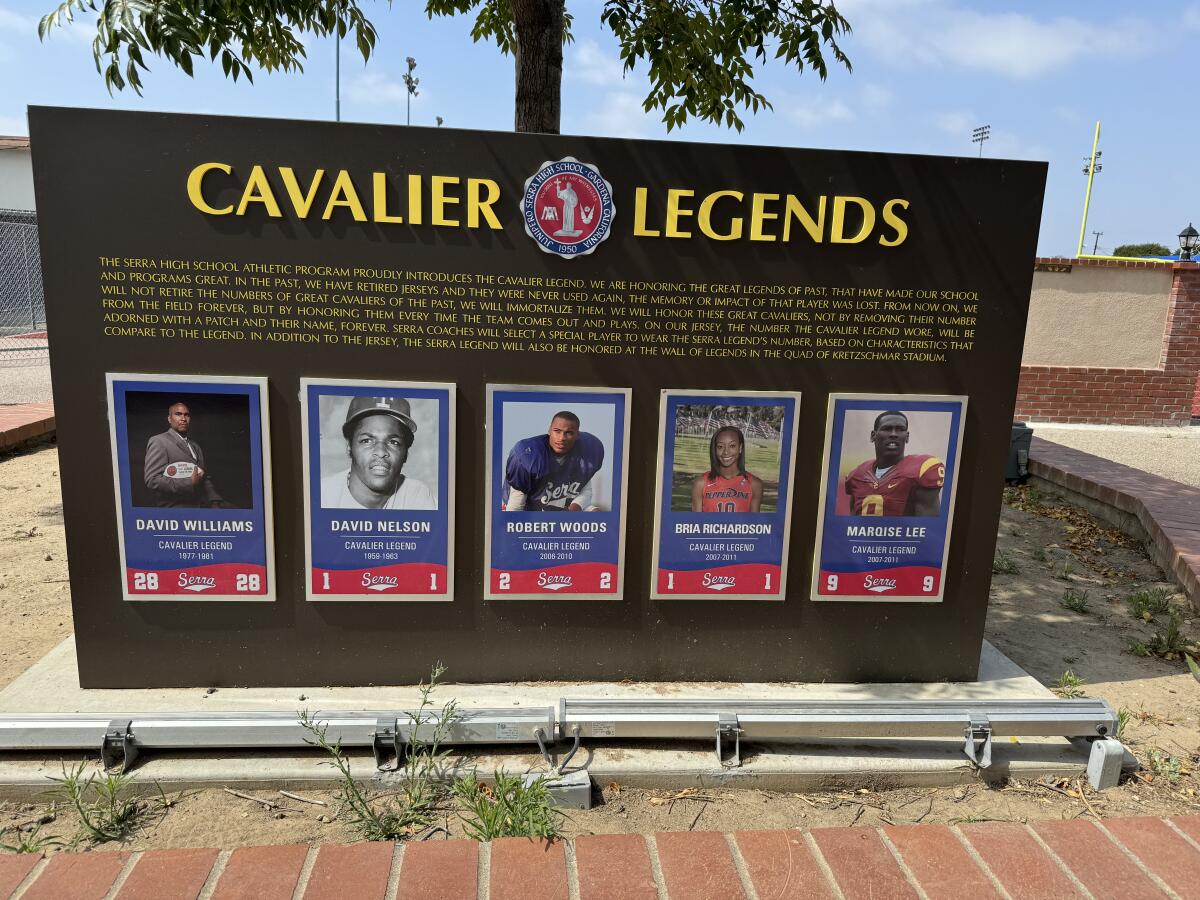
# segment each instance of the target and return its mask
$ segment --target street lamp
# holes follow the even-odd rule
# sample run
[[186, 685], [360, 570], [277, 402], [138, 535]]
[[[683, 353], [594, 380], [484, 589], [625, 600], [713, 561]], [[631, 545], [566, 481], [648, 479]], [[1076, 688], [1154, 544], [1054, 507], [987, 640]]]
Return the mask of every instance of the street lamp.
[[1200, 240], [1200, 233], [1190, 224], [1182, 231], [1178, 234], [1179, 244], [1179, 254], [1181, 260], [1191, 260]]

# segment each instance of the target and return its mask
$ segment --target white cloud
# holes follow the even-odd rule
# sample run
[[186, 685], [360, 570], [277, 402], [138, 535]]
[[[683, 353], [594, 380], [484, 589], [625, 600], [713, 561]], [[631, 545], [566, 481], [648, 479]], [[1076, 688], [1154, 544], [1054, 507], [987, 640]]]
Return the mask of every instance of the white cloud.
[[[90, 45], [95, 36], [95, 24], [90, 15], [77, 11], [73, 22], [62, 19], [59, 27], [51, 28], [46, 37], [47, 41], [59, 40], [77, 44], [86, 44]], [[0, 32], [9, 32], [34, 43], [38, 41], [38, 26], [42, 16], [22, 14], [5, 7], [0, 7]]]
[[[366, 105], [399, 107], [402, 111], [406, 104], [407, 86], [399, 79], [393, 79], [383, 73], [375, 72], [368, 72], [348, 80], [345, 85], [345, 96], [354, 102]], [[424, 88], [418, 84], [418, 95], [412, 98], [414, 107], [422, 101], [428, 102], [429, 98]]]
[[0, 31], [10, 31], [29, 36], [36, 36], [38, 21], [38, 17], [20, 14], [4, 7], [0, 7]]
[[966, 137], [975, 127], [985, 123], [980, 123], [972, 112], [961, 110], [951, 110], [933, 114], [933, 125], [947, 134]]
[[802, 128], [813, 128], [828, 124], [849, 122], [855, 119], [856, 115], [846, 103], [840, 99], [819, 96], [802, 98], [780, 104], [776, 109]]
[[864, 108], [875, 112], [879, 112], [890, 108], [894, 101], [894, 95], [889, 89], [873, 84], [866, 84], [861, 90], [861, 98]]
[[625, 90], [607, 92], [598, 108], [584, 118], [584, 133], [610, 137], [635, 138], [645, 137], [653, 131], [653, 121], [642, 107], [642, 97], [633, 92]]
[[623, 65], [618, 57], [606, 55], [596, 41], [590, 39], [581, 42], [568, 54], [564, 62], [564, 75], [569, 79], [582, 81], [589, 84], [610, 87], [617, 85], [624, 79]]
[[1064, 16], [1042, 18], [1014, 12], [983, 12], [959, 8], [947, 0], [894, 0], [885, 4], [875, 0], [849, 0], [838, 5], [854, 27], [853, 37], [890, 62], [898, 64], [943, 65], [978, 70], [1014, 79], [1030, 79], [1085, 59], [1130, 59], [1145, 54], [1153, 44], [1153, 31], [1143, 18], [1095, 22]]

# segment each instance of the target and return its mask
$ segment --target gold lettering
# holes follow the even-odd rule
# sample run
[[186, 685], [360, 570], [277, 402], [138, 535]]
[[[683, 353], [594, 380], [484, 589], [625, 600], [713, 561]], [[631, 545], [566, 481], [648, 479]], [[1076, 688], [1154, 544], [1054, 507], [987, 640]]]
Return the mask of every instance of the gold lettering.
[[356, 221], [363, 222], [367, 221], [367, 216], [349, 174], [346, 170], [339, 170], [328, 201], [322, 216], [322, 220], [329, 220], [335, 207], [344, 207], [350, 210], [353, 217]]
[[225, 215], [233, 213], [233, 204], [220, 208], [216, 208], [210, 205], [203, 196], [203, 183], [205, 175], [211, 170], [218, 170], [228, 175], [232, 173], [232, 167], [227, 164], [216, 162], [198, 164], [189, 174], [187, 181], [187, 190], [189, 198], [193, 205], [202, 212], [212, 215]]
[[[468, 228], [479, 228], [481, 213], [491, 229], [502, 231], [502, 227], [491, 207], [499, 199], [500, 193], [499, 185], [495, 181], [488, 179], [470, 178], [467, 183], [468, 221]], [[485, 200], [481, 195], [482, 189], [486, 189], [487, 195]]]
[[797, 219], [815, 243], [822, 243], [827, 199], [824, 195], [820, 195], [816, 221], [807, 211], [796, 196], [788, 194], [786, 198], [782, 240], [786, 242], [790, 239], [791, 226], [793, 218]]
[[634, 235], [641, 237], [661, 237], [661, 231], [648, 229], [646, 225], [647, 197], [648, 191], [646, 187], [637, 187], [635, 191]]
[[894, 208], [899, 207], [906, 210], [909, 206], [909, 201], [899, 198], [890, 200], [882, 208], [882, 219], [895, 230], [896, 235], [894, 239], [887, 239], [881, 234], [878, 240], [880, 245], [888, 247], [897, 246], [904, 242], [908, 234], [908, 225], [893, 212]]
[[457, 226], [460, 222], [456, 219], [450, 219], [446, 217], [446, 207], [460, 202], [460, 198], [447, 196], [445, 192], [447, 187], [459, 184], [460, 178], [453, 176], [433, 176], [431, 195], [432, 217], [431, 224], [437, 226]]
[[400, 224], [404, 221], [400, 215], [389, 215], [387, 211], [388, 199], [388, 189], [386, 173], [380, 172], [372, 172], [373, 182], [373, 220], [376, 222]]
[[708, 194], [700, 205], [697, 216], [698, 225], [702, 233], [713, 240], [722, 241], [736, 240], [742, 238], [743, 220], [740, 216], [732, 217], [730, 221], [730, 230], [728, 234], [719, 234], [711, 226], [711, 215], [713, 207], [718, 200], [724, 197], [731, 197], [740, 203], [745, 198], [742, 192], [731, 190], [722, 190]]
[[[849, 196], [835, 196], [834, 201], [830, 240], [834, 243], [858, 243], [864, 240], [874, 227], [875, 219], [875, 210], [871, 203], [861, 197]], [[844, 236], [845, 216], [845, 210], [848, 203], [856, 204], [863, 210], [863, 221], [860, 229], [854, 236], [848, 237]]]
[[298, 217], [303, 219], [308, 216], [324, 174], [324, 169], [317, 169], [309, 186], [307, 194], [303, 194], [292, 168], [288, 167], [280, 167], [279, 171], [285, 187]]
[[779, 214], [765, 211], [766, 202], [772, 202], [780, 200], [780, 195], [774, 194], [755, 193], [752, 198], [752, 204], [749, 240], [771, 242], [778, 240], [774, 234], [766, 234], [763, 230], [764, 221], [779, 219]]
[[236, 213], [239, 217], [245, 215], [248, 205], [253, 202], [262, 203], [269, 216], [279, 218], [282, 214], [262, 166], [254, 165], [249, 177]]
[[410, 174], [408, 178], [408, 216], [410, 225], [419, 225], [423, 223], [422, 210], [422, 180], [420, 175]]
[[679, 222], [681, 218], [694, 215], [694, 211], [680, 207], [680, 201], [685, 198], [693, 197], [695, 192], [687, 189], [669, 189], [667, 196], [665, 231], [665, 236], [669, 238], [691, 238], [691, 231], [684, 231], [679, 228]]

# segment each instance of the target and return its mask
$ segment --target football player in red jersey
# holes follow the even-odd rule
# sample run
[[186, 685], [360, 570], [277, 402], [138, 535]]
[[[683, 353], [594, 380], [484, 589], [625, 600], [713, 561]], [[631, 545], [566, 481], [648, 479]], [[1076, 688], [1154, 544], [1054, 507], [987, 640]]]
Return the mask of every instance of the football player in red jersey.
[[938, 458], [928, 455], [905, 455], [905, 448], [909, 440], [909, 424], [906, 414], [890, 409], [877, 416], [870, 437], [876, 452], [875, 458], [865, 462], [852, 471], [845, 479], [845, 490], [851, 501], [851, 514], [857, 516], [937, 516], [940, 511], [941, 491], [945, 476], [945, 464]]
[[692, 512], [760, 512], [763, 484], [760, 478], [746, 471], [744, 435], [739, 428], [726, 426], [720, 429], [710, 439], [710, 470], [694, 478], [692, 494]]

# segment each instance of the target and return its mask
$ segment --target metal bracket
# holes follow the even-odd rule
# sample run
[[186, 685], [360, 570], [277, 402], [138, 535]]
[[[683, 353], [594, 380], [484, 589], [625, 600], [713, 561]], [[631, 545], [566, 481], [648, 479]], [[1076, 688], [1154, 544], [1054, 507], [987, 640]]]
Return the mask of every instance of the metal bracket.
[[[740, 747], [740, 735], [742, 731], [736, 714], [723, 712], [718, 714], [718, 723], [716, 729], [716, 753], [718, 761], [723, 768], [735, 768], [741, 766]], [[729, 747], [730, 740], [732, 744], [732, 752]]]
[[963, 750], [967, 757], [979, 768], [985, 769], [991, 766], [992, 736], [992, 728], [989, 719], [985, 716], [971, 714], [969, 723], [964, 731], [965, 741]]
[[101, 745], [100, 752], [102, 763], [105, 769], [109, 769], [120, 766], [123, 772], [133, 765], [139, 754], [132, 732], [132, 721], [126, 718], [112, 720], [107, 726]]
[[393, 772], [399, 770], [404, 751], [397, 719], [393, 718], [378, 718], [372, 737], [372, 749], [377, 770], [387, 772]]

